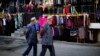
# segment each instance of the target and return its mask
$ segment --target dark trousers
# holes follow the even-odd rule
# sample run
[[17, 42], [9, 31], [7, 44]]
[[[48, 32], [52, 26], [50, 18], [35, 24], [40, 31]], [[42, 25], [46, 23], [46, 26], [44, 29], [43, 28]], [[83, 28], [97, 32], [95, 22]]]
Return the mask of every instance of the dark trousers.
[[33, 46], [33, 56], [37, 56], [37, 44], [32, 45], [34, 44], [29, 44], [28, 48], [26, 50], [23, 55], [24, 56], [28, 55], [32, 48]]
[[53, 45], [42, 45], [42, 50], [40, 54], [40, 56], [45, 56], [45, 55], [47, 48], [48, 48], [50, 52], [50, 56], [55, 56], [55, 52], [54, 47]]

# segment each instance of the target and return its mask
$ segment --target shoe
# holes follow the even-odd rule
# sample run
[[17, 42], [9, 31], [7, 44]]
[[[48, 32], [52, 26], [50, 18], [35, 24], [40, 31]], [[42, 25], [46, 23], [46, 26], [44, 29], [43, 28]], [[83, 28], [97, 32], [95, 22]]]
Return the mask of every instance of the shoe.
[[29, 55], [24, 55], [24, 54], [21, 56], [27, 56]]

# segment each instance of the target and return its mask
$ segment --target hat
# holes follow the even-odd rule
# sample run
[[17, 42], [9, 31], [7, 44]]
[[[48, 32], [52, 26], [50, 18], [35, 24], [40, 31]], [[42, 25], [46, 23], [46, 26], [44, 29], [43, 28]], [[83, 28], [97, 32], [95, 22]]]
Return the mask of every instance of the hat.
[[32, 17], [31, 20], [32, 21], [36, 20], [36, 18], [34, 17]]
[[48, 16], [47, 18], [48, 20], [53, 18], [51, 17], [53, 16]]

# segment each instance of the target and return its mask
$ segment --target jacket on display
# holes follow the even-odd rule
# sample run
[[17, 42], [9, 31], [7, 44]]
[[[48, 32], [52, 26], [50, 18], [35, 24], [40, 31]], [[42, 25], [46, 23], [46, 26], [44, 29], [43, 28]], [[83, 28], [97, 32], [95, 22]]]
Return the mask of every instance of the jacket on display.
[[70, 13], [70, 9], [67, 5], [63, 10], [64, 10], [63, 13], [68, 14], [66, 13]]
[[40, 17], [39, 20], [40, 28], [44, 27], [45, 23], [47, 22], [47, 18], [44, 16]]

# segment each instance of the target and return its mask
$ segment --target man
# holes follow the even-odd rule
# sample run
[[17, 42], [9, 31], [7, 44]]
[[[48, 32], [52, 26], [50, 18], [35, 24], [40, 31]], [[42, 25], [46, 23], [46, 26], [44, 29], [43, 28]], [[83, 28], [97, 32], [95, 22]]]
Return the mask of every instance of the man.
[[47, 21], [47, 22], [44, 26], [42, 32], [41, 30], [42, 36], [41, 35], [42, 41], [41, 39], [42, 46], [42, 50], [40, 54], [40, 56], [45, 56], [46, 51], [48, 48], [50, 52], [50, 56], [55, 56], [55, 52], [53, 44], [53, 38], [52, 25], [52, 16], [48, 16]]
[[31, 19], [31, 23], [27, 25], [27, 27], [26, 38], [28, 43], [28, 47], [24, 53], [23, 56], [27, 56], [32, 48], [33, 46], [33, 56], [37, 56], [37, 42], [38, 44], [37, 36], [37, 32], [35, 26], [35, 25], [37, 22], [35, 17], [34, 17], [32, 18]]

